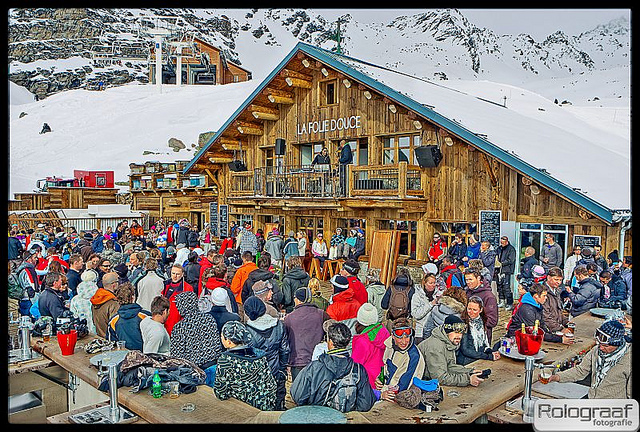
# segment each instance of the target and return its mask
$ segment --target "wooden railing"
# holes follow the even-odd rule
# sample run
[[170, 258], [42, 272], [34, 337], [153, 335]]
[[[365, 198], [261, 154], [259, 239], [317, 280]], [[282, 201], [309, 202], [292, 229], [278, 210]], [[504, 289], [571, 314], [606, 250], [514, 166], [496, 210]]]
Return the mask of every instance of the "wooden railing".
[[[365, 196], [396, 197], [405, 198], [409, 196], [424, 196], [422, 180], [423, 176], [419, 166], [409, 165], [404, 161], [397, 165], [359, 166], [349, 165], [343, 173], [336, 165], [310, 166], [257, 167], [253, 171], [239, 172], [231, 172], [230, 198], [249, 196], [279, 198], [289, 197], [296, 198], [335, 198]], [[346, 193], [341, 193], [344, 187]]]
[[422, 174], [419, 166], [409, 165], [404, 161], [396, 165], [360, 166], [350, 166], [351, 172], [349, 179], [349, 196], [391, 196], [405, 198], [408, 196], [424, 196], [422, 185]]

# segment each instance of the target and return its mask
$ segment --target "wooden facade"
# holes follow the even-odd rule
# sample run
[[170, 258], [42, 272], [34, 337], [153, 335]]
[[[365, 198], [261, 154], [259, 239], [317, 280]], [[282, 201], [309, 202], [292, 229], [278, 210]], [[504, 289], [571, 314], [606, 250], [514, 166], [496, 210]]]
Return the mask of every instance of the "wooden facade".
[[176, 161], [171, 163], [149, 162], [142, 164], [130, 164], [129, 189], [132, 196], [131, 208], [135, 211], [148, 211], [150, 224], [162, 217], [165, 221], [186, 219], [192, 224], [201, 228], [206, 220], [205, 216], [209, 211], [209, 203], [218, 201], [218, 188], [215, 177], [206, 174], [200, 175], [184, 175], [182, 171], [187, 161]]
[[[510, 165], [417, 112], [402, 105], [379, 89], [367, 85], [300, 49], [279, 66], [233, 115], [188, 166], [185, 172], [196, 173], [211, 169], [211, 162], [240, 151], [248, 171], [233, 172], [225, 165], [219, 166], [220, 202], [230, 204], [231, 220], [252, 220], [256, 229], [278, 220], [285, 232], [305, 228], [310, 234], [320, 229], [329, 240], [336, 227], [360, 226], [366, 230], [367, 255], [372, 247], [373, 232], [380, 229], [403, 229], [404, 256], [424, 261], [433, 232], [452, 231], [451, 227], [473, 232], [477, 227], [480, 210], [501, 210], [502, 220], [512, 222], [518, 237], [527, 229], [541, 233], [551, 230], [562, 232], [565, 253], [570, 252], [574, 235], [600, 236], [605, 256], [619, 245], [621, 224], [614, 224], [579, 206]], [[337, 177], [338, 146], [341, 142], [350, 144], [355, 162], [348, 166], [344, 194], [340, 189]], [[436, 167], [426, 168], [419, 166], [414, 151], [418, 146], [438, 145], [443, 158]], [[328, 148], [332, 166], [326, 175], [309, 167], [310, 160], [323, 146]], [[627, 231], [624, 255], [631, 255], [631, 231]], [[284, 140], [286, 149], [282, 156], [277, 155], [276, 140]], [[511, 239], [518, 250], [517, 239]]]
[[88, 205], [116, 204], [117, 200], [116, 196], [118, 192], [118, 188], [96, 188], [74, 187], [49, 187], [47, 192], [21, 193], [14, 194], [15, 200], [9, 202], [9, 211], [18, 210], [42, 210], [72, 208], [77, 209], [87, 208]]

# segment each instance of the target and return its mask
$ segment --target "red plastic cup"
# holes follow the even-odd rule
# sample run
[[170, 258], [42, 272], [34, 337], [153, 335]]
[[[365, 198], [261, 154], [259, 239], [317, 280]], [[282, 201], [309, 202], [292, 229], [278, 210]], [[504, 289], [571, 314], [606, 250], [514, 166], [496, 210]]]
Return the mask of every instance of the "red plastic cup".
[[57, 333], [57, 341], [63, 355], [73, 355], [75, 347], [77, 340], [77, 330], [70, 330], [70, 334], [64, 334], [59, 331]]
[[527, 327], [526, 329], [527, 333], [523, 335], [520, 329], [515, 331], [515, 336], [518, 352], [523, 355], [533, 356], [537, 354], [540, 350], [544, 335], [544, 331], [539, 328], [537, 335], [532, 335], [533, 327]]

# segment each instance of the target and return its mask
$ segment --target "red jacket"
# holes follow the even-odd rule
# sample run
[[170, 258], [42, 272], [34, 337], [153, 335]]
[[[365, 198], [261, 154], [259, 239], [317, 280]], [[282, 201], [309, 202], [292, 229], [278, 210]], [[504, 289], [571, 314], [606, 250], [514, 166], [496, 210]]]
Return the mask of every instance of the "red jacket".
[[170, 300], [170, 304], [169, 315], [164, 324], [167, 331], [170, 335], [174, 325], [182, 319], [175, 303], [175, 299], [176, 295], [184, 291], [190, 291], [195, 292], [192, 286], [182, 279], [179, 283], [174, 283], [170, 280], [166, 283], [162, 293], [162, 295]]
[[360, 279], [356, 276], [348, 276], [347, 278], [349, 285], [349, 287], [353, 289], [355, 299], [361, 304], [365, 304], [368, 300], [368, 293], [365, 286]]
[[352, 318], [356, 318], [359, 309], [362, 304], [355, 299], [353, 288], [348, 288], [348, 289], [332, 296], [332, 303], [328, 306], [326, 311], [329, 316], [336, 321], [340, 321]]
[[202, 257], [199, 262], [200, 266], [199, 282], [203, 280], [203, 275], [205, 270], [212, 267], [213, 265], [209, 259], [205, 257]]

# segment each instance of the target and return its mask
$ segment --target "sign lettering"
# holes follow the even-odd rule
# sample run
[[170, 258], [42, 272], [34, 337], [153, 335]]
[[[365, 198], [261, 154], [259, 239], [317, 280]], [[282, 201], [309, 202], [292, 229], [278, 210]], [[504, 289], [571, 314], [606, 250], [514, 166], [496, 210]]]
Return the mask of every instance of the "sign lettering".
[[312, 121], [305, 123], [298, 123], [297, 128], [297, 134], [302, 135], [314, 133], [314, 134], [330, 132], [351, 129], [357, 129], [361, 128], [361, 116], [354, 116], [342, 117], [335, 119], [327, 119], [319, 121]]

